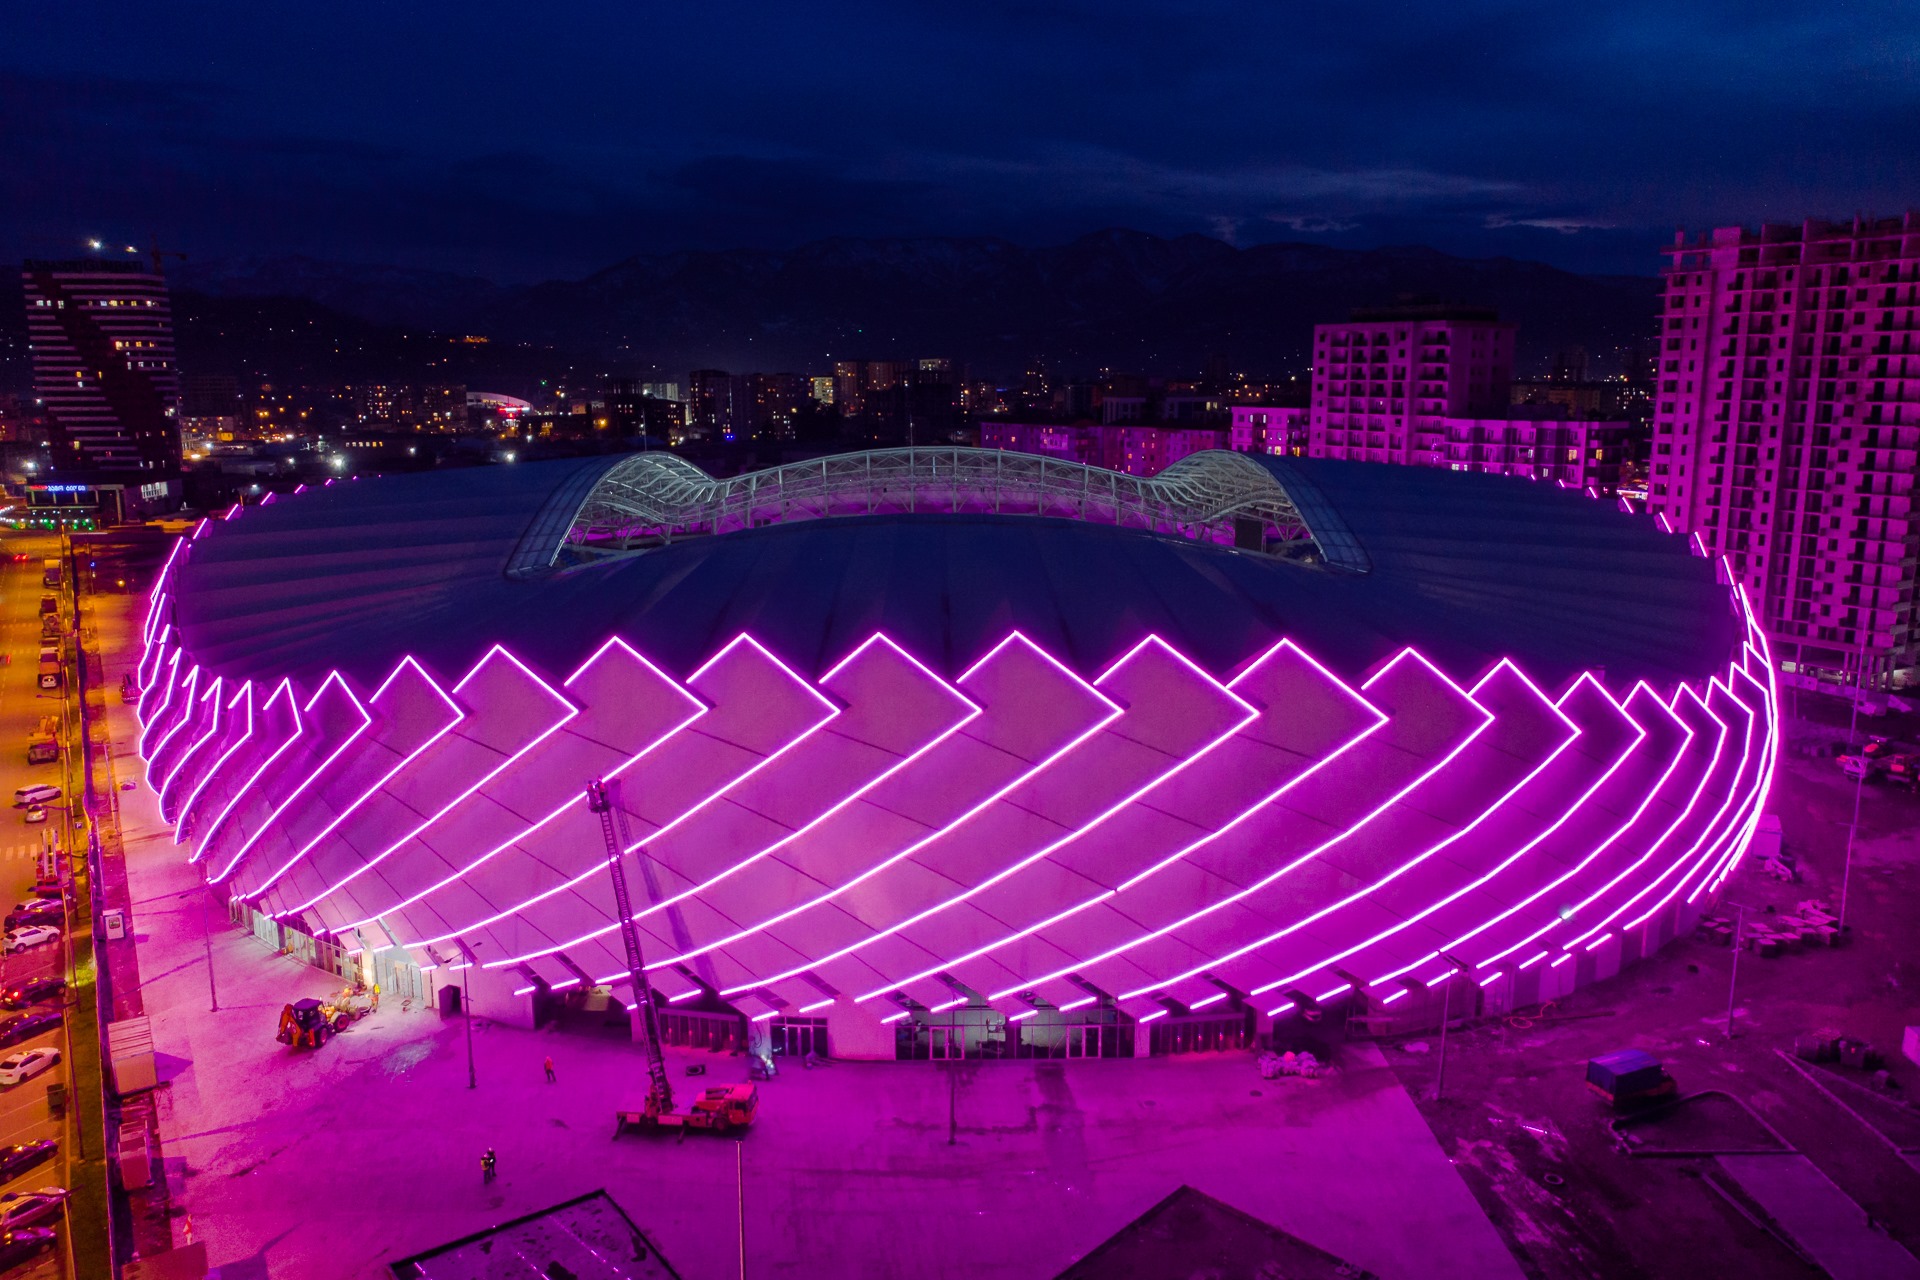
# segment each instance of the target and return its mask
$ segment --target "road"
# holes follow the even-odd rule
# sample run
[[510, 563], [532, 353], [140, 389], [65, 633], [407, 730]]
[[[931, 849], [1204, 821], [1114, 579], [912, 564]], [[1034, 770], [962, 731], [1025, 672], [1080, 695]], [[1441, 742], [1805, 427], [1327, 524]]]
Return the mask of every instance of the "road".
[[[9, 804], [16, 788], [47, 782], [71, 791], [67, 762], [27, 765], [26, 748], [45, 716], [59, 717], [66, 691], [48, 692], [38, 689], [38, 657], [41, 645], [40, 600], [47, 592], [42, 583], [43, 559], [60, 554], [58, 538], [46, 535], [0, 537], [0, 650], [9, 660], [0, 666], [0, 792]], [[21, 1044], [0, 1049], [0, 1056], [44, 1044], [62, 1051], [63, 1063], [22, 1085], [0, 1090], [0, 1147], [51, 1137], [66, 1143], [65, 1124], [49, 1115], [47, 1085], [67, 1082], [65, 1028], [58, 1027]], [[69, 811], [50, 807], [44, 824], [26, 824], [22, 810], [0, 807], [0, 911], [31, 897], [43, 847], [61, 837]], [[65, 951], [62, 946], [44, 946], [25, 953], [0, 957], [0, 985], [10, 986], [25, 979], [64, 971]], [[0, 1194], [67, 1185], [64, 1148], [60, 1156], [0, 1185]], [[8, 1277], [50, 1277], [65, 1273], [63, 1256], [8, 1271]]]

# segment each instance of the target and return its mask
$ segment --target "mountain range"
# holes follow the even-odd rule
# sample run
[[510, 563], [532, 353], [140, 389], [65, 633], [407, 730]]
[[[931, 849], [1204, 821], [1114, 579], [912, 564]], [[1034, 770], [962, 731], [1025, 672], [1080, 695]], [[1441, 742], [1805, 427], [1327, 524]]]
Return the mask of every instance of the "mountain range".
[[[1541, 365], [1560, 347], [1584, 345], [1604, 369], [1608, 351], [1651, 336], [1660, 282], [1651, 277], [1580, 275], [1528, 260], [1459, 258], [1420, 246], [1354, 250], [1299, 243], [1238, 247], [1204, 236], [1163, 237], [1114, 228], [1056, 246], [1032, 247], [992, 238], [829, 239], [790, 249], [687, 252], [632, 257], [580, 279], [514, 285], [454, 273], [283, 256], [190, 261], [172, 269], [183, 367], [328, 380], [404, 376], [407, 362], [431, 357], [448, 373], [515, 384], [580, 361], [583, 370], [675, 378], [693, 368], [817, 372], [836, 359], [955, 358], [981, 377], [1012, 377], [1036, 359], [1069, 374], [1108, 368], [1175, 375], [1197, 371], [1214, 354], [1257, 376], [1283, 376], [1304, 366], [1312, 326], [1409, 294], [1493, 307], [1519, 326], [1520, 369]], [[489, 344], [455, 351], [435, 336], [486, 335]]]

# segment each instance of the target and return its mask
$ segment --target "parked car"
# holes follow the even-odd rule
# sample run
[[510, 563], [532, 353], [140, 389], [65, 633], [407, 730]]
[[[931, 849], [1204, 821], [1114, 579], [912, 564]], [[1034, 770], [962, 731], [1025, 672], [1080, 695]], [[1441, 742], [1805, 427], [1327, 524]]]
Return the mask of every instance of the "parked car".
[[57, 1239], [57, 1233], [49, 1228], [27, 1227], [6, 1232], [0, 1239], [0, 1270], [8, 1270], [37, 1257], [53, 1248]]
[[10, 1010], [19, 1010], [39, 1002], [55, 999], [63, 995], [66, 983], [62, 976], [50, 975], [24, 981], [0, 991], [0, 1006]]
[[61, 1210], [70, 1193], [62, 1187], [46, 1187], [37, 1190], [0, 1195], [0, 1231], [10, 1231], [31, 1226], [60, 1216]]
[[65, 888], [58, 880], [43, 880], [35, 883], [32, 888], [34, 895], [39, 898], [64, 899]]
[[7, 952], [16, 954], [41, 945], [58, 943], [62, 935], [59, 928], [36, 924], [8, 930], [5, 935], [5, 948]]
[[44, 805], [60, 799], [63, 793], [60, 787], [48, 784], [35, 784], [20, 788], [16, 791], [15, 808], [27, 808]]
[[57, 1142], [53, 1139], [43, 1139], [0, 1148], [0, 1181], [9, 1180], [53, 1158], [57, 1151]]
[[6, 928], [15, 929], [21, 925], [65, 925], [67, 921], [67, 905], [58, 898], [30, 898], [6, 914]]
[[0, 1061], [0, 1086], [14, 1086], [22, 1083], [60, 1063], [61, 1055], [58, 1050], [50, 1047], [41, 1047], [12, 1053]]
[[1903, 753], [1883, 757], [1882, 767], [1888, 782], [1906, 786], [1909, 790], [1920, 790], [1920, 754]]
[[55, 898], [37, 898], [20, 903], [5, 917], [5, 927], [10, 929], [29, 924], [43, 924], [64, 925], [65, 905], [62, 900]]
[[17, 1014], [0, 1022], [0, 1047], [16, 1044], [31, 1038], [59, 1025], [63, 1016], [59, 1011], [43, 1010], [34, 1012]]

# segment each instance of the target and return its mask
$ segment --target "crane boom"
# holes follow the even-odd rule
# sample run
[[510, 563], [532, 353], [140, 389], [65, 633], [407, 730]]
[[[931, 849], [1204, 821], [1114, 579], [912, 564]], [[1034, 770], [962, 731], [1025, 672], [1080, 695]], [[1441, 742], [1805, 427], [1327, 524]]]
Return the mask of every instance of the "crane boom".
[[595, 778], [585, 783], [588, 808], [600, 818], [619, 921], [619, 928], [633, 990], [641, 1018], [641, 1034], [650, 1082], [646, 1111], [655, 1119], [673, 1111], [672, 1092], [661, 1046], [657, 1014], [645, 972], [644, 959], [623, 864], [623, 848], [615, 823], [614, 805], [605, 781]]

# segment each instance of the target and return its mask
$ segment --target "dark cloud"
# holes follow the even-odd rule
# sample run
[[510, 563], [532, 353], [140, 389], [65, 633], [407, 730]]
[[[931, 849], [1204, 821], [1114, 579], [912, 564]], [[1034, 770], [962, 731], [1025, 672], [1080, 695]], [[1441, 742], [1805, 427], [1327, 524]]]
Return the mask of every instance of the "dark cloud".
[[634, 252], [741, 244], [779, 246], [830, 235], [990, 234], [1037, 242], [1112, 224], [1254, 241], [1305, 238], [1348, 244], [1424, 242], [1461, 253], [1533, 255], [1584, 269], [1649, 270], [1672, 226], [1900, 209], [1920, 190], [1920, 79], [1907, 4], [1884, 0], [1817, 8], [1768, 0], [1629, 0], [1579, 7], [1474, 0], [1307, 7], [1238, 0], [988, 0], [967, 7], [831, 0], [807, 7], [721, 0], [698, 6], [519, 5], [425, 0], [367, 15], [219, 1], [181, 9], [103, 0], [12, 14], [0, 70], [0, 255], [60, 252], [89, 236], [162, 237], [200, 254], [298, 252], [526, 277], [584, 272]]

